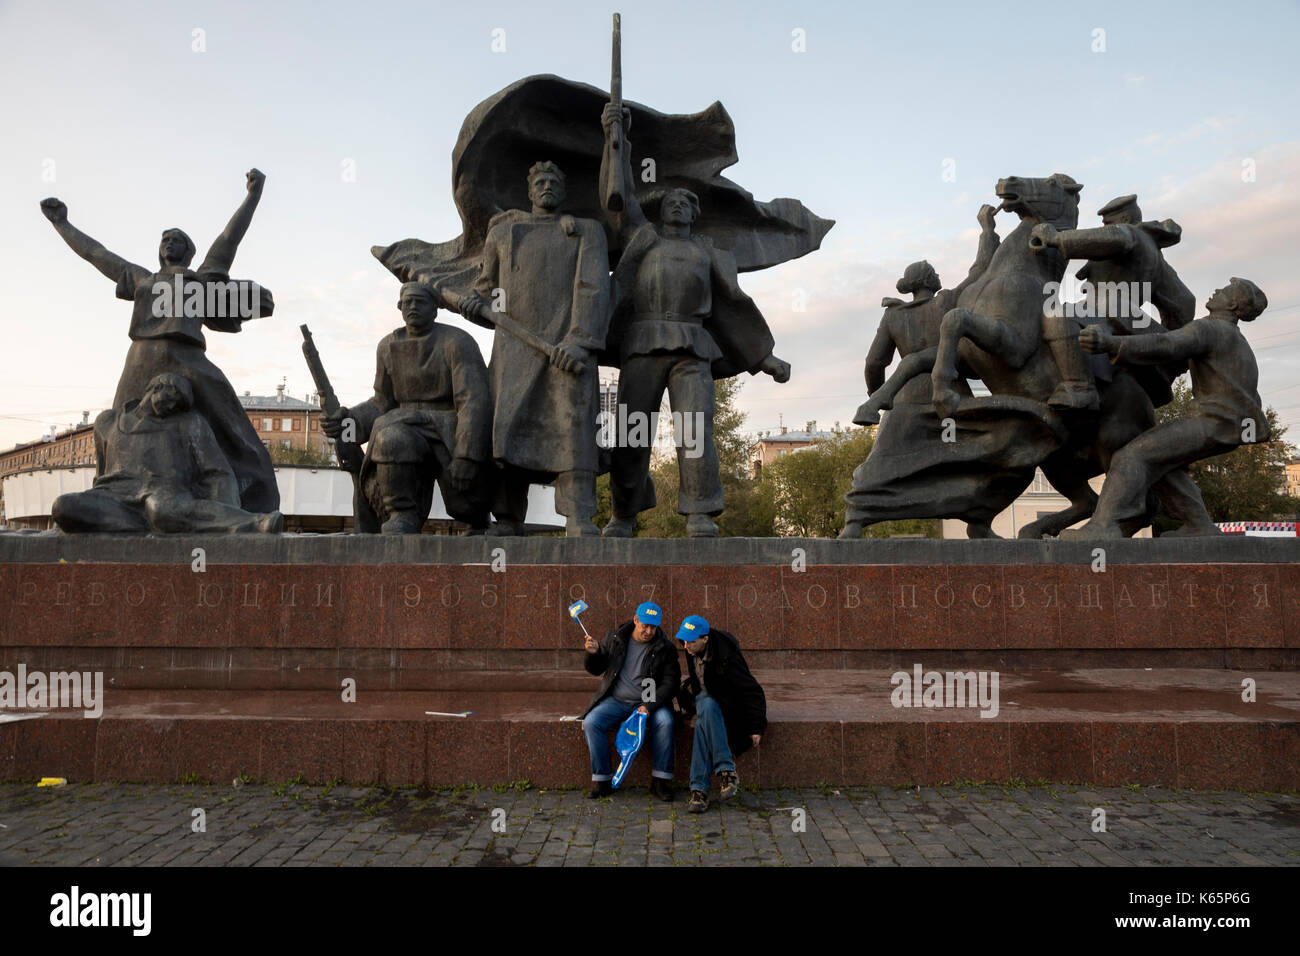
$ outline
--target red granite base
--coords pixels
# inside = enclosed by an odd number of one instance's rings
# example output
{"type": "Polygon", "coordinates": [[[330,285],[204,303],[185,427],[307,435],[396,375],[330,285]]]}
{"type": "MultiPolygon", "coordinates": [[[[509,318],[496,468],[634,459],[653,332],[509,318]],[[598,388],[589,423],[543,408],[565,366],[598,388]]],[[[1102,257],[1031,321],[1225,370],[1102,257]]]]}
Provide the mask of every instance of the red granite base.
{"type": "Polygon", "coordinates": [[[587,627],[599,632],[628,619],[639,600],[656,600],[670,625],[693,613],[740,636],[747,650],[789,652],[833,668],[845,653],[940,650],[988,651],[1157,650],[1210,652],[1234,649],[1300,650],[1300,564],[1115,565],[1098,574],[1085,565],[840,565],[794,571],[788,566],[513,565],[500,574],[483,565],[209,564],[201,574],[185,564],[0,563],[0,647],[125,648],[128,652],[182,650],[196,660],[277,651],[282,655],[391,655],[394,651],[530,652],[541,666],[571,667],[545,655],[575,651],[582,633],[563,611],[573,599],[588,601],[587,627]]]}

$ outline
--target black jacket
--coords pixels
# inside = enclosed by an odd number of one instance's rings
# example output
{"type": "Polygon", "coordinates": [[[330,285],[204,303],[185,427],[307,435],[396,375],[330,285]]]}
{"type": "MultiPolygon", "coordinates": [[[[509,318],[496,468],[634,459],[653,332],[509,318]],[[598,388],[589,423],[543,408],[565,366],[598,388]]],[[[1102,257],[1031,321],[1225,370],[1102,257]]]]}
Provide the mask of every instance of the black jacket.
{"type": "Polygon", "coordinates": [[[695,697],[701,690],[698,668],[702,667],[705,688],[710,697],[716,700],[723,714],[730,747],[735,757],[752,747],[751,734],[763,735],[767,726],[765,693],[752,675],[734,637],[729,632],[713,629],[708,634],[708,646],[703,661],[688,653],[687,658],[689,675],[677,697],[678,706],[684,714],[695,713],[695,697]]]}
{"type": "MultiPolygon", "coordinates": [[[[652,713],[659,707],[668,705],[678,692],[682,680],[677,650],[668,639],[661,628],[656,627],[656,632],[650,643],[643,673],[637,676],[638,680],[649,677],[655,681],[654,700],[645,702],[648,713],[652,713]]],[[[586,716],[598,703],[611,693],[626,655],[628,641],[632,640],[633,622],[628,621],[615,630],[611,630],[600,643],[598,652],[585,654],[584,667],[590,674],[602,677],[600,686],[582,716],[586,716]]]]}

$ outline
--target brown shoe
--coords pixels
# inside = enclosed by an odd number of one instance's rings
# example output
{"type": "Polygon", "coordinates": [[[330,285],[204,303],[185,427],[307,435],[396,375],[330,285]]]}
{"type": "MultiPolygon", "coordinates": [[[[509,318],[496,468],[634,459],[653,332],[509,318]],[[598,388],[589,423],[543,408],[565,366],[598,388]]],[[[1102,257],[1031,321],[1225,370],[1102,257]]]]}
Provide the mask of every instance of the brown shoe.
{"type": "Polygon", "coordinates": [[[734,771],[723,771],[719,774],[720,780],[720,799],[724,801],[728,800],[737,793],[739,786],[739,781],[738,774],[734,771]]]}
{"type": "Polygon", "coordinates": [[[672,802],[674,799],[674,793],[672,787],[671,782],[657,777],[652,779],[650,789],[650,794],[665,802],[672,802]]]}

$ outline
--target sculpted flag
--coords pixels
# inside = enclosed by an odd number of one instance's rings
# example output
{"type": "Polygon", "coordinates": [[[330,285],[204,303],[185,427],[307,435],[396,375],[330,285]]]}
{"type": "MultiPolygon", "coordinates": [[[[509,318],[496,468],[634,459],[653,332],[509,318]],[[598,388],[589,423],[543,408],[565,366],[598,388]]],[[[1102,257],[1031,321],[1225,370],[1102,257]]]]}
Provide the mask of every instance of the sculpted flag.
{"type": "MultiPolygon", "coordinates": [[[[610,97],[604,90],[549,75],[521,79],[479,104],[465,119],[452,155],[453,195],[463,226],[460,237],[436,244],[411,238],[371,251],[401,281],[423,281],[462,295],[469,290],[477,274],[490,219],[505,209],[530,209],[526,172],[538,160],[553,160],[566,175],[567,198],[562,211],[577,217],[601,220],[599,173],[604,141],[600,112],[610,97]]],[[[658,220],[658,203],[667,188],[682,186],[698,194],[704,213],[693,230],[731,253],[739,272],[763,269],[813,252],[835,222],[815,216],[796,199],[783,198],[762,202],[720,173],[738,161],[733,122],[719,102],[696,114],[666,114],[626,101],[631,112],[637,196],[651,221],[658,220]],[[643,157],[654,159],[653,180],[648,182],[643,157]]],[[[620,251],[611,247],[611,268],[616,265],[620,251]]]]}

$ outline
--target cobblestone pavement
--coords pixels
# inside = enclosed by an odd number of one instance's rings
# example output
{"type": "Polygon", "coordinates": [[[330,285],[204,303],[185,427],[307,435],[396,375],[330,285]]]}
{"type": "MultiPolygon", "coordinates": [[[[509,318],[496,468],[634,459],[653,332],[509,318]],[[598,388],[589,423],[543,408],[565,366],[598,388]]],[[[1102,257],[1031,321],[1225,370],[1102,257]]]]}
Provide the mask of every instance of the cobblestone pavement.
{"type": "Polygon", "coordinates": [[[699,814],[687,813],[684,793],[671,805],[652,799],[644,788],[589,802],[582,792],[527,789],[390,790],[284,784],[235,786],[93,784],[48,788],[0,784],[0,864],[220,866],[397,865],[972,865],[1300,865],[1300,798],[1294,795],[1063,786],[972,785],[914,789],[871,788],[746,790],[730,803],[699,814]],[[1097,808],[1105,811],[1105,832],[1093,831],[1097,808]]]}

